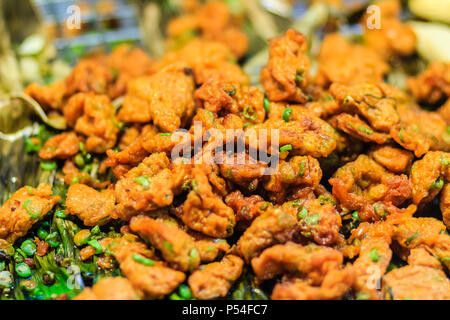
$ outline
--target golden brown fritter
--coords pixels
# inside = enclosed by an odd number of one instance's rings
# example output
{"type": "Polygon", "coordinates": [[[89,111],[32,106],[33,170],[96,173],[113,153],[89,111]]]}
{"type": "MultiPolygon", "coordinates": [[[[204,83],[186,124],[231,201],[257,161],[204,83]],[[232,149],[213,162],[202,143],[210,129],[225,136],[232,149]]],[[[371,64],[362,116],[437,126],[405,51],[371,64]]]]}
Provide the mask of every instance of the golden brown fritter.
{"type": "Polygon", "coordinates": [[[185,125],[192,115],[194,110],[194,101],[193,97],[194,89],[194,81],[191,75],[186,73],[180,64],[166,67],[160,71],[150,76],[142,77],[136,79],[130,82],[130,86],[122,106],[117,117],[120,121],[144,123],[152,121],[155,126],[159,126],[164,132],[172,132],[185,125]]]}
{"type": "Polygon", "coordinates": [[[182,184],[185,174],[183,169],[187,169],[183,166],[178,172],[165,153],[154,153],[142,161],[140,165],[134,168],[129,171],[119,179],[115,186],[115,193],[117,201],[116,211],[112,218],[118,217],[124,220],[129,220],[132,216],[137,214],[142,211],[151,211],[171,204],[174,196],[174,190],[182,184]]]}
{"type": "Polygon", "coordinates": [[[242,86],[236,83],[227,83],[214,78],[211,78],[195,91],[195,98],[198,105],[206,110],[219,114],[223,116],[229,113],[235,114],[244,119],[245,122],[251,124],[264,122],[265,112],[263,105],[263,101],[264,95],[258,88],[249,86],[242,86]]]}
{"type": "Polygon", "coordinates": [[[349,163],[338,169],[329,181],[332,186],[333,194],[339,201],[341,206],[347,210],[358,210],[359,216],[363,221],[378,220],[384,216],[393,207],[399,206],[406,200],[411,198],[411,187],[406,175],[396,175],[387,171],[387,170],[376,162],[365,155],[361,155],[353,162],[349,163]]]}
{"type": "Polygon", "coordinates": [[[185,15],[182,15],[170,21],[167,29],[169,38],[168,41],[172,47],[183,45],[185,41],[193,37],[199,36],[204,39],[218,41],[225,45],[239,58],[243,56],[247,51],[248,45],[248,40],[246,35],[241,31],[239,21],[236,17],[232,16],[229,9],[226,4],[220,1],[211,1],[198,8],[193,13],[192,11],[185,15]]]}
{"type": "MultiPolygon", "coordinates": [[[[336,148],[336,134],[334,129],[326,122],[322,119],[304,114],[300,119],[286,122],[284,119],[267,119],[264,123],[253,126],[246,130],[255,130],[256,137],[256,143],[260,140],[267,139],[268,146],[267,147],[268,151],[273,148],[272,139],[273,133],[271,129],[275,129],[275,133],[277,133],[278,137],[274,136],[273,140],[278,139],[279,147],[290,145],[292,149],[291,153],[295,155],[308,155],[315,157],[327,156],[336,148]]],[[[257,148],[257,146],[249,145],[253,147],[257,148]]]]}
{"type": "Polygon", "coordinates": [[[390,134],[394,141],[406,149],[414,152],[416,157],[422,157],[427,151],[431,150],[450,151],[450,146],[449,141],[450,136],[444,118],[437,112],[432,112],[424,110],[413,104],[409,103],[401,103],[397,105],[397,110],[400,117],[400,123],[391,127],[390,134]]]}
{"type": "Polygon", "coordinates": [[[406,56],[410,55],[415,51],[416,43],[416,38],[415,34],[410,26],[401,22],[399,19],[401,11],[401,5],[399,0],[382,0],[375,3],[379,7],[380,13],[379,20],[380,24],[380,28],[368,28],[371,16],[367,13],[363,18],[361,24],[365,28],[364,37],[364,43],[386,59],[398,56],[406,56]]]}
{"type": "Polygon", "coordinates": [[[267,182],[264,187],[267,190],[273,192],[284,192],[288,186],[300,186],[298,185],[317,187],[322,177],[322,172],[318,160],[310,156],[293,156],[288,161],[280,160],[279,164],[274,173],[270,175],[267,182]]]}
{"type": "Polygon", "coordinates": [[[343,112],[360,115],[367,120],[371,127],[380,132],[388,132],[392,126],[399,122],[400,119],[396,109],[396,98],[388,96],[382,85],[378,85],[366,82],[368,83],[359,83],[351,86],[347,86],[337,83],[333,83],[330,88],[330,92],[337,102],[343,112]]]}
{"type": "Polygon", "coordinates": [[[440,270],[423,266],[406,266],[401,268],[395,269],[390,272],[383,277],[383,290],[387,299],[404,300],[450,300],[450,281],[446,276],[444,272],[440,270]]]}
{"type": "Polygon", "coordinates": [[[206,235],[214,237],[222,238],[230,236],[233,232],[234,226],[236,222],[235,216],[233,210],[224,203],[221,196],[215,193],[208,179],[208,175],[210,172],[210,166],[206,164],[196,165],[192,168],[191,175],[190,185],[192,189],[188,194],[186,200],[174,213],[190,228],[196,231],[202,232],[206,235]]]}
{"type": "Polygon", "coordinates": [[[307,47],[306,38],[304,35],[290,28],[284,36],[270,40],[269,59],[267,65],[262,68],[260,81],[270,101],[280,101],[305,102],[309,99],[303,91],[308,82],[308,76],[310,64],[308,56],[305,53],[307,47]]]}
{"type": "Polygon", "coordinates": [[[412,191],[413,202],[417,204],[431,201],[441,190],[450,177],[450,154],[444,152],[432,151],[426,154],[422,159],[414,162],[411,169],[410,180],[412,191]]]}
{"type": "Polygon", "coordinates": [[[374,142],[378,144],[383,144],[389,141],[389,135],[381,132],[377,132],[364,121],[360,119],[358,115],[351,115],[347,113],[342,113],[333,117],[329,121],[332,126],[338,129],[356,139],[365,142],[374,142]]]}
{"type": "Polygon", "coordinates": [[[166,261],[173,267],[181,271],[193,271],[200,265],[200,256],[195,244],[194,239],[176,225],[168,223],[160,219],[154,219],[144,216],[138,216],[132,218],[130,222],[130,228],[134,231],[139,233],[148,238],[154,247],[160,251],[165,261],[166,261]]]}
{"type": "Polygon", "coordinates": [[[39,152],[39,156],[44,159],[53,159],[51,158],[65,159],[69,158],[74,155],[79,151],[79,139],[74,132],[66,132],[54,136],[47,140],[43,147],[39,152]]]}
{"type": "Polygon", "coordinates": [[[449,227],[450,229],[450,184],[446,184],[442,190],[442,192],[440,198],[440,208],[442,213],[442,217],[444,222],[448,229],[449,227]]]}
{"type": "Polygon", "coordinates": [[[238,241],[236,247],[236,253],[243,257],[246,262],[248,262],[254,257],[258,256],[261,251],[277,243],[284,243],[292,239],[297,231],[297,211],[293,208],[290,210],[284,210],[280,208],[273,208],[269,207],[265,213],[257,217],[245,231],[238,241]]]}
{"type": "Polygon", "coordinates": [[[253,221],[256,217],[260,215],[266,210],[269,205],[262,197],[258,195],[254,195],[246,197],[238,190],[226,195],[225,202],[228,206],[232,208],[235,213],[237,222],[249,222],[253,221]]]}
{"type": "Polygon", "coordinates": [[[58,109],[62,108],[63,104],[66,86],[64,81],[58,81],[53,83],[48,86],[40,86],[39,84],[35,83],[30,84],[29,86],[25,88],[24,93],[27,94],[37,101],[45,110],[54,109],[58,109]]]}
{"type": "Polygon", "coordinates": [[[125,278],[119,277],[107,277],[105,278],[101,278],[96,284],[91,287],[87,287],[79,294],[73,300],[138,300],[142,298],[142,293],[134,289],[129,280],[125,278]]]}
{"type": "Polygon", "coordinates": [[[128,82],[132,79],[143,75],[149,73],[154,62],[150,58],[141,48],[130,46],[132,45],[124,44],[116,47],[106,59],[106,65],[112,70],[114,83],[108,87],[108,97],[115,98],[121,96],[127,92],[128,82]]]}
{"type": "MultiPolygon", "coordinates": [[[[155,126],[149,125],[145,125],[138,134],[140,134],[125,147],[120,151],[108,150],[106,153],[108,157],[105,161],[105,165],[113,168],[114,175],[118,178],[140,163],[149,155],[153,153],[164,152],[169,153],[178,141],[172,139],[170,134],[159,132],[155,126]]],[[[123,137],[127,135],[126,131],[123,137]]]]}
{"type": "Polygon", "coordinates": [[[67,193],[66,203],[67,213],[75,215],[83,221],[84,225],[89,226],[101,225],[109,222],[111,216],[115,208],[115,198],[114,191],[110,189],[103,190],[100,192],[88,186],[78,183],[70,186],[67,193]]]}
{"type": "Polygon", "coordinates": [[[383,77],[389,70],[388,65],[378,53],[368,47],[358,44],[352,44],[342,36],[338,34],[330,34],[325,36],[318,57],[319,68],[315,81],[320,87],[327,88],[332,83],[341,83],[347,85],[352,85],[368,81],[377,83],[381,82],[383,77]]]}
{"type": "Polygon", "coordinates": [[[161,298],[173,291],[178,285],[184,281],[186,276],[183,272],[177,271],[166,266],[163,262],[154,261],[154,265],[151,266],[147,266],[135,261],[132,256],[128,256],[124,261],[120,263],[120,268],[122,272],[136,289],[144,292],[147,297],[156,299],[161,298]]]}
{"type": "Polygon", "coordinates": [[[195,240],[195,246],[200,256],[200,260],[203,262],[210,262],[214,261],[217,257],[223,253],[228,253],[230,250],[230,246],[225,239],[213,238],[209,237],[197,232],[191,232],[189,233],[195,240]]]}
{"type": "Polygon", "coordinates": [[[86,152],[103,153],[115,145],[117,138],[118,131],[119,131],[115,117],[115,111],[109,99],[106,95],[85,94],[84,96],[83,111],[81,116],[76,121],[74,129],[76,132],[86,136],[85,146],[86,152]]]}
{"type": "Polygon", "coordinates": [[[234,255],[227,255],[219,262],[215,262],[201,266],[201,268],[193,273],[188,279],[188,283],[195,298],[200,299],[212,299],[226,296],[234,281],[240,277],[244,263],[242,259],[234,255]]]}
{"type": "MultiPolygon", "coordinates": [[[[80,60],[67,78],[48,86],[31,85],[25,90],[50,115],[63,115],[69,129],[50,137],[38,153],[41,159],[53,159],[64,167],[50,178],[67,185],[64,203],[58,204],[70,214],[78,217],[85,226],[104,225],[100,233],[82,229],[73,237],[80,260],[98,267],[106,276],[80,293],[75,299],[176,299],[188,283],[194,299],[234,298],[233,283],[241,278],[240,289],[248,280],[255,292],[262,290],[274,299],[449,299],[450,236],[447,229],[450,224],[450,85],[448,63],[432,62],[423,72],[406,80],[409,92],[386,83],[397,83],[398,74],[423,69],[414,53],[417,39],[409,26],[401,21],[399,0],[378,0],[382,29],[369,28],[370,11],[364,13],[359,25],[364,32],[361,39],[336,32],[342,25],[333,13],[326,25],[321,45],[292,29],[269,41],[268,60],[260,72],[260,84],[252,83],[242,64],[253,67],[255,60],[245,57],[249,44],[245,19],[256,17],[239,14],[222,1],[187,0],[180,6],[182,15],[168,23],[167,52],[158,60],[151,59],[143,50],[125,44],[114,49],[110,54],[94,53],[80,60]],[[83,167],[79,156],[95,158],[83,167]]],[[[0,209],[0,251],[6,250],[60,201],[49,185],[19,189],[0,209]]],[[[60,250],[34,235],[38,258],[60,250]]],[[[347,7],[340,1],[321,1],[345,14],[347,7]]],[[[46,137],[40,133],[30,141],[38,148],[46,137]]]]}
{"type": "Polygon", "coordinates": [[[448,99],[450,96],[450,63],[432,62],[424,72],[414,77],[409,78],[407,84],[413,96],[417,101],[429,104],[434,104],[438,102],[442,99],[448,99]]]}
{"type": "Polygon", "coordinates": [[[26,186],[16,191],[0,208],[0,239],[4,239],[12,243],[18,238],[24,236],[32,226],[35,223],[44,218],[44,216],[62,199],[58,196],[53,196],[52,187],[49,185],[41,184],[36,188],[26,186]]]}
{"type": "Polygon", "coordinates": [[[390,171],[396,173],[408,173],[413,159],[414,158],[412,153],[406,150],[401,149],[390,145],[382,145],[380,146],[376,146],[371,150],[369,154],[375,161],[383,166],[390,171]]]}
{"type": "Polygon", "coordinates": [[[332,245],[342,241],[343,237],[339,232],[342,225],[341,218],[335,206],[333,198],[321,197],[319,195],[319,199],[314,199],[306,200],[302,202],[297,200],[291,203],[298,207],[299,229],[303,237],[314,239],[317,244],[324,245],[332,245]]]}
{"type": "Polygon", "coordinates": [[[296,278],[287,280],[280,283],[276,284],[271,295],[271,299],[276,300],[327,300],[342,299],[343,296],[350,291],[355,278],[355,274],[351,266],[340,270],[330,270],[324,278],[320,286],[312,286],[306,281],[296,278]]]}
{"type": "Polygon", "coordinates": [[[292,242],[273,246],[265,250],[256,258],[252,259],[251,263],[254,271],[259,281],[271,279],[280,274],[288,273],[293,274],[298,274],[308,279],[313,284],[321,283],[328,272],[332,270],[339,269],[343,262],[343,254],[337,250],[328,247],[311,244],[306,246],[299,245],[292,242]]]}
{"type": "Polygon", "coordinates": [[[238,65],[233,62],[236,58],[230,49],[225,45],[219,42],[211,40],[194,39],[181,49],[170,51],[154,66],[154,72],[174,64],[178,64],[183,65],[185,71],[190,74],[194,75],[196,84],[199,85],[205,82],[212,77],[220,78],[222,81],[249,85],[250,80],[248,75],[244,73],[238,65]]]}

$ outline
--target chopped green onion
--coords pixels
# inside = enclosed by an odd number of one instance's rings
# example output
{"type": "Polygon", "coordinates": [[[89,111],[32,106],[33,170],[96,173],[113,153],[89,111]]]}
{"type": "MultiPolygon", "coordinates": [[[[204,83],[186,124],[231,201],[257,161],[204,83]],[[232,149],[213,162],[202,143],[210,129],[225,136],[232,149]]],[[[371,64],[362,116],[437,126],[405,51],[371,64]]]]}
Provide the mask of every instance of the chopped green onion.
{"type": "Polygon", "coordinates": [[[350,102],[354,102],[354,99],[350,96],[346,96],[343,101],[344,105],[346,105],[350,102]]]}
{"type": "Polygon", "coordinates": [[[449,166],[450,165],[450,161],[449,161],[443,156],[441,156],[440,159],[441,164],[445,166],[449,166]]]}
{"type": "Polygon", "coordinates": [[[55,169],[56,169],[57,166],[55,161],[49,161],[43,160],[40,162],[40,166],[43,170],[47,171],[51,171],[55,169]]]}
{"type": "Polygon", "coordinates": [[[150,185],[150,181],[147,177],[143,176],[139,176],[139,177],[134,178],[134,181],[142,186],[145,190],[149,189],[150,185]]]}
{"type": "Polygon", "coordinates": [[[373,249],[369,252],[369,256],[373,262],[378,262],[381,258],[378,254],[378,250],[379,249],[375,248],[373,249]]]}
{"type": "Polygon", "coordinates": [[[302,68],[298,70],[297,70],[295,78],[295,82],[296,80],[297,84],[299,84],[305,80],[303,76],[302,76],[304,72],[304,69],[302,68]]]}
{"type": "Polygon", "coordinates": [[[288,108],[290,107],[286,108],[285,108],[283,112],[283,119],[285,122],[289,122],[290,121],[290,117],[292,113],[292,108],[288,108]]]}
{"type": "Polygon", "coordinates": [[[305,172],[305,164],[302,160],[302,162],[300,162],[299,172],[299,176],[302,177],[304,176],[305,172]]]}
{"type": "Polygon", "coordinates": [[[190,251],[189,258],[189,266],[190,266],[189,268],[190,270],[194,263],[194,261],[197,259],[198,255],[197,250],[198,249],[194,248],[190,251]]]}
{"type": "Polygon", "coordinates": [[[288,145],[285,145],[280,148],[280,152],[283,152],[292,150],[292,145],[290,144],[286,144],[288,145]]]}
{"type": "Polygon", "coordinates": [[[63,219],[67,217],[66,212],[65,214],[65,210],[60,209],[62,210],[57,210],[55,213],[55,215],[59,218],[63,219]]]}
{"type": "Polygon", "coordinates": [[[405,244],[408,245],[416,238],[420,235],[420,231],[419,233],[417,233],[413,235],[405,241],[405,244]]]}
{"type": "Polygon", "coordinates": [[[75,157],[75,163],[79,168],[84,167],[85,163],[83,156],[81,154],[77,154],[75,157]]]}
{"type": "Polygon", "coordinates": [[[152,266],[156,263],[151,259],[149,259],[137,254],[133,254],[133,260],[145,266],[152,266]]]}
{"type": "Polygon", "coordinates": [[[84,143],[80,141],[79,144],[79,149],[84,156],[86,153],[86,151],[84,147],[84,143]]]}
{"type": "Polygon", "coordinates": [[[95,249],[95,254],[101,254],[103,252],[103,248],[102,247],[98,241],[94,239],[90,240],[87,243],[95,249]]]}
{"type": "Polygon", "coordinates": [[[192,297],[192,293],[189,287],[190,286],[184,285],[186,284],[181,284],[179,288],[178,292],[181,297],[185,299],[191,299],[192,297]]]}
{"type": "Polygon", "coordinates": [[[332,197],[323,195],[321,195],[318,197],[318,201],[319,200],[321,205],[322,205],[326,202],[330,202],[333,205],[337,204],[336,203],[332,197]]]}
{"type": "Polygon", "coordinates": [[[162,245],[165,249],[166,250],[172,255],[174,255],[175,254],[172,243],[168,242],[169,241],[165,241],[161,243],[163,244],[162,245]]]}
{"type": "Polygon", "coordinates": [[[267,202],[264,202],[264,203],[260,208],[261,211],[265,211],[269,205],[269,202],[265,201],[267,202]]]}
{"type": "Polygon", "coordinates": [[[297,215],[298,216],[298,220],[305,219],[303,218],[307,217],[308,211],[306,208],[307,207],[302,206],[299,211],[297,215]]]}
{"type": "Polygon", "coordinates": [[[92,159],[92,155],[89,153],[85,153],[84,158],[86,163],[87,161],[87,163],[91,162],[92,159]]]}
{"type": "Polygon", "coordinates": [[[310,215],[305,218],[305,221],[308,226],[311,226],[317,224],[320,220],[320,215],[316,213],[310,215]]]}
{"type": "Polygon", "coordinates": [[[193,189],[198,195],[199,191],[196,179],[192,179],[191,182],[192,189],[193,189]]]}
{"type": "Polygon", "coordinates": [[[430,189],[439,189],[443,187],[444,183],[443,179],[442,179],[439,177],[435,182],[435,183],[430,186],[430,189]]]}
{"type": "Polygon", "coordinates": [[[359,212],[358,211],[354,211],[352,214],[353,219],[356,221],[360,222],[361,220],[359,216],[359,212]]]}
{"type": "Polygon", "coordinates": [[[358,294],[357,292],[356,299],[359,300],[367,300],[371,299],[371,295],[368,293],[363,292],[359,292],[358,294]]]}
{"type": "Polygon", "coordinates": [[[312,233],[308,231],[304,232],[306,231],[301,231],[300,234],[307,238],[310,238],[312,235],[312,233]]]}
{"type": "Polygon", "coordinates": [[[370,129],[362,126],[360,128],[359,126],[359,131],[360,131],[369,135],[373,134],[373,130],[370,129]]]}
{"type": "Polygon", "coordinates": [[[92,235],[96,235],[100,233],[100,228],[97,224],[96,226],[92,228],[90,232],[92,235]]]}
{"type": "Polygon", "coordinates": [[[112,118],[112,121],[114,125],[117,129],[121,130],[125,127],[125,123],[121,121],[118,121],[114,118],[112,118]]]}
{"type": "Polygon", "coordinates": [[[400,129],[398,135],[401,142],[404,143],[404,137],[403,139],[402,129],[400,129]]]}
{"type": "Polygon", "coordinates": [[[231,97],[232,97],[236,94],[237,90],[237,88],[233,85],[226,85],[226,89],[225,87],[224,90],[227,94],[228,95],[231,97]]]}
{"type": "Polygon", "coordinates": [[[28,199],[23,203],[23,207],[27,212],[31,219],[36,219],[40,217],[41,216],[41,212],[40,211],[38,212],[34,211],[31,207],[30,209],[29,206],[32,202],[33,201],[32,199],[28,199]]]}
{"type": "Polygon", "coordinates": [[[176,293],[172,293],[169,297],[170,300],[184,300],[176,293]]]}
{"type": "Polygon", "coordinates": [[[266,97],[264,97],[263,104],[265,111],[268,112],[270,111],[270,102],[268,98],[266,97]]]}
{"type": "Polygon", "coordinates": [[[243,112],[243,114],[244,118],[249,120],[254,121],[257,119],[257,115],[253,109],[253,108],[249,106],[245,106],[243,112]]]}
{"type": "Polygon", "coordinates": [[[206,112],[210,117],[213,122],[215,121],[215,118],[214,113],[208,110],[206,112]]]}
{"type": "Polygon", "coordinates": [[[171,133],[160,133],[160,136],[171,136],[171,133]]]}

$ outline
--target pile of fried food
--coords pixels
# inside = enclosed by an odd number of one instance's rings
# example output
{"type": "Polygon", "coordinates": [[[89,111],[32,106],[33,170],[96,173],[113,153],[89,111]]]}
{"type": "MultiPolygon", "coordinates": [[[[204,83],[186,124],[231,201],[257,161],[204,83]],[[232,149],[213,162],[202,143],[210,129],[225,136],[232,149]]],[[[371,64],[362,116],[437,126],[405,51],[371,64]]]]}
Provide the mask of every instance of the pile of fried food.
{"type": "MultiPolygon", "coordinates": [[[[416,38],[411,28],[399,20],[400,4],[395,0],[380,0],[382,30],[365,28],[363,42],[353,43],[338,33],[327,34],[321,45],[316,73],[311,73],[305,36],[292,28],[270,42],[268,63],[261,70],[260,83],[263,90],[250,84],[249,78],[237,63],[246,53],[248,42],[240,21],[231,14],[225,4],[217,1],[187,6],[185,14],[172,20],[168,27],[168,43],[176,43],[181,37],[186,44],[169,51],[161,60],[153,60],[140,49],[122,45],[108,55],[95,55],[82,59],[65,80],[43,87],[33,83],[24,90],[50,114],[63,114],[69,129],[42,142],[36,136],[32,141],[46,166],[54,160],[60,166],[57,177],[69,187],[65,196],[54,195],[51,185],[23,186],[0,209],[0,240],[11,244],[27,235],[32,227],[58,206],[68,218],[79,219],[85,227],[73,237],[82,262],[97,256],[96,268],[105,269],[118,265],[120,276],[103,277],[90,287],[86,286],[74,299],[159,299],[164,297],[206,299],[229,297],[234,284],[248,271],[254,278],[255,288],[263,288],[271,299],[450,299],[450,281],[447,276],[450,263],[450,144],[450,63],[432,62],[424,72],[408,78],[406,92],[382,81],[390,68],[390,59],[402,59],[415,53],[416,38]],[[262,174],[267,164],[259,160],[246,164],[216,164],[172,161],[170,156],[175,144],[170,135],[180,128],[187,129],[193,137],[193,121],[200,121],[204,130],[214,128],[224,133],[229,129],[279,129],[279,163],[272,175],[262,174]],[[105,180],[93,179],[88,168],[89,158],[94,156],[102,158],[99,173],[111,171],[115,177],[105,180]],[[94,240],[90,237],[113,222],[121,222],[120,233],[94,240]],[[124,97],[119,109],[112,101],[124,97]]],[[[55,248],[44,240],[35,236],[36,254],[44,255],[55,248]]]]}

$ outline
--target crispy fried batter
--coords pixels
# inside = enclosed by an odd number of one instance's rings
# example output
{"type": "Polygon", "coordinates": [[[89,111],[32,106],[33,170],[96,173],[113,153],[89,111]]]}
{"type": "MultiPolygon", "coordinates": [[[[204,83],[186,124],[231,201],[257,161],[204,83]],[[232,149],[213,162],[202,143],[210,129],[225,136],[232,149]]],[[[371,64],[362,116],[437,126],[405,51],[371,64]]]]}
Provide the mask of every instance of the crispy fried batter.
{"type": "Polygon", "coordinates": [[[61,198],[58,196],[54,196],[50,185],[41,184],[36,188],[26,186],[16,191],[9,200],[4,203],[0,208],[0,239],[5,239],[12,243],[18,238],[25,235],[32,226],[35,223],[44,218],[44,217],[54,206],[61,198]]]}
{"type": "Polygon", "coordinates": [[[201,268],[193,273],[188,279],[188,283],[195,298],[200,299],[212,299],[226,296],[234,281],[240,277],[244,263],[242,259],[234,255],[226,255],[220,262],[216,262],[201,266],[201,268]]]}
{"type": "Polygon", "coordinates": [[[269,57],[267,65],[262,68],[260,81],[266,92],[269,99],[275,101],[307,102],[307,97],[303,91],[308,82],[308,76],[310,64],[309,59],[305,53],[307,47],[306,38],[304,35],[290,28],[284,36],[270,40],[269,57]]]}
{"type": "Polygon", "coordinates": [[[115,198],[114,191],[109,189],[100,192],[83,184],[74,184],[69,187],[66,200],[67,213],[78,216],[86,226],[90,226],[101,225],[109,222],[112,213],[113,213],[115,206],[115,198]]]}

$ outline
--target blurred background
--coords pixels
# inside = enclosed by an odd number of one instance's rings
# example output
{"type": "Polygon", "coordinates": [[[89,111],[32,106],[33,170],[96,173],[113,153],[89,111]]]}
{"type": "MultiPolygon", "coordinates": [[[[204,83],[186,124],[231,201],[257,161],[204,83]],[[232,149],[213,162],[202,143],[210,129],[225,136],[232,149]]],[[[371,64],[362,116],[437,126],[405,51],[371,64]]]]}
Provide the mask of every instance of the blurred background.
{"type": "MultiPolygon", "coordinates": [[[[0,0],[0,97],[9,92],[21,91],[23,87],[32,82],[47,84],[65,77],[80,56],[99,50],[109,51],[119,44],[130,43],[142,46],[155,58],[161,57],[165,50],[165,27],[170,18],[176,15],[192,2],[199,0],[0,0]]],[[[359,0],[224,0],[233,14],[243,20],[244,31],[249,35],[250,47],[248,54],[241,61],[248,73],[256,75],[266,58],[267,39],[276,36],[291,26],[307,35],[312,54],[317,51],[323,32],[337,31],[352,37],[359,37],[362,33],[361,26],[358,22],[365,10],[373,1],[359,0]]],[[[425,49],[419,50],[426,60],[438,58],[442,60],[449,59],[450,53],[450,0],[403,0],[403,20],[414,20],[428,24],[415,27],[416,34],[427,41],[425,49]],[[426,48],[430,41],[439,44],[439,53],[426,48]]]]}

